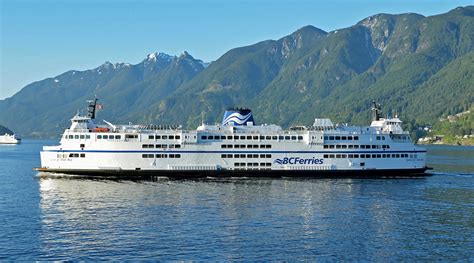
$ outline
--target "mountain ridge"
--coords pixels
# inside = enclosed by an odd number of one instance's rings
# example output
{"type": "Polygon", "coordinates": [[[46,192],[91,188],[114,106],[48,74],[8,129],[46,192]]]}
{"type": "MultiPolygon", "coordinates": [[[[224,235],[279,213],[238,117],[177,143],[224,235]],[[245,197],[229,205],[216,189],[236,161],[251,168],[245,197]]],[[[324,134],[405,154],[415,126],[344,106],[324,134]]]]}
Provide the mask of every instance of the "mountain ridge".
{"type": "Polygon", "coordinates": [[[257,120],[263,123],[276,123],[286,126],[297,124],[311,125],[313,117],[331,117],[337,122],[367,123],[370,100],[376,99],[388,108],[406,115],[407,125],[411,126],[428,123],[432,120],[470,107],[474,98],[472,87],[474,79],[473,61],[474,43],[474,6],[456,8],[446,13],[427,17],[414,13],[396,14],[377,14],[361,20],[352,26],[328,32],[310,25],[302,27],[290,34],[277,40],[265,40],[252,45],[231,49],[209,65],[185,52],[178,57],[156,52],[147,55],[143,61],[135,65],[107,62],[94,69],[83,71],[69,71],[54,77],[29,84],[11,98],[0,101],[0,122],[8,125],[21,133],[32,136],[53,136],[69,125],[68,120],[77,109],[82,107],[85,100],[98,95],[106,106],[99,116],[115,122],[176,123],[192,128],[202,121],[218,122],[224,109],[230,106],[252,107],[257,120]],[[41,98],[49,98],[47,107],[43,106],[41,98]],[[17,113],[16,119],[7,111],[17,113]]]}

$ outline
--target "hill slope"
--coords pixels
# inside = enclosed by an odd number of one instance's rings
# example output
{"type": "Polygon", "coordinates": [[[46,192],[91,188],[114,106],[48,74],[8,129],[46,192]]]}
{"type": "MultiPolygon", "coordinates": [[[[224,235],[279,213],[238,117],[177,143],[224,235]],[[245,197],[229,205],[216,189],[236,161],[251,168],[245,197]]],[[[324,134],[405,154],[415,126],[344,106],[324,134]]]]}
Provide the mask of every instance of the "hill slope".
{"type": "Polygon", "coordinates": [[[224,109],[230,106],[247,106],[253,109],[257,122],[276,122],[284,125],[301,124],[311,124],[314,117],[321,116],[331,117],[337,122],[368,123],[370,100],[377,99],[387,109],[396,110],[409,125],[430,124],[439,117],[469,109],[474,100],[474,6],[460,7],[443,14],[427,17],[412,13],[396,15],[380,14],[369,17],[350,27],[328,33],[311,26],[304,27],[289,35],[278,40],[268,40],[249,46],[232,49],[205,68],[202,62],[185,53],[179,57],[173,57],[163,54],[151,54],[141,63],[136,65],[107,63],[95,69],[81,72],[71,71],[52,78],[30,84],[12,97],[0,102],[0,122],[27,136],[55,136],[60,133],[76,110],[82,108],[85,100],[98,96],[106,106],[98,116],[114,122],[179,123],[193,128],[200,122],[203,115],[208,122],[218,122],[224,109]]]}

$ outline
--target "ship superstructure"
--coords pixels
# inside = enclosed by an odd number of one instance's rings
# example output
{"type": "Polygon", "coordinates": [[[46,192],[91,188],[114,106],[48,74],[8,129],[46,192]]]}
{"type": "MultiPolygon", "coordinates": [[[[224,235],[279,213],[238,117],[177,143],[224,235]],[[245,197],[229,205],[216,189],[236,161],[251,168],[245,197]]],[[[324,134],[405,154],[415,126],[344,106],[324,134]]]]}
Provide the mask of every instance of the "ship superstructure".
{"type": "Polygon", "coordinates": [[[179,126],[153,125],[115,125],[109,122],[100,125],[95,122],[97,100],[89,101],[88,114],[84,116],[77,115],[72,118],[70,128],[65,130],[58,146],[44,146],[41,155],[41,171],[90,175],[148,175],[182,177],[221,176],[286,176],[290,177],[355,176],[398,176],[423,175],[426,170],[425,162],[426,150],[413,144],[408,133],[401,128],[402,121],[398,118],[382,118],[379,106],[374,103],[373,111],[374,117],[370,126],[336,126],[328,119],[315,119],[313,126],[298,126],[285,130],[276,125],[256,125],[250,109],[232,108],[225,112],[222,123],[214,125],[202,124],[195,130],[186,130],[179,126]]]}

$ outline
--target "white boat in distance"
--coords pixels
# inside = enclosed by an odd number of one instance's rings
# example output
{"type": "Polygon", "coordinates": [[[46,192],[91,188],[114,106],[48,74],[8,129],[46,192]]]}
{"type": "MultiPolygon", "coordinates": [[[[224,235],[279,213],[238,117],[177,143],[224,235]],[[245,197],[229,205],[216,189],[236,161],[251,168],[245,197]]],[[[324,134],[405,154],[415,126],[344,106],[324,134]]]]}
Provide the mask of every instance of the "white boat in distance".
{"type": "Polygon", "coordinates": [[[148,125],[115,125],[106,121],[100,125],[95,122],[97,99],[89,102],[87,116],[76,115],[71,119],[72,125],[64,132],[58,146],[44,146],[41,152],[41,166],[37,171],[87,175],[141,176],[196,177],[240,177],[367,177],[420,176],[427,175],[425,162],[426,150],[413,144],[408,132],[404,131],[401,126],[402,121],[398,118],[382,118],[379,105],[373,102],[373,120],[370,126],[336,126],[328,119],[316,119],[311,127],[298,126],[285,130],[276,125],[256,125],[250,109],[232,108],[226,111],[221,124],[212,125],[202,124],[195,130],[185,130],[178,126],[148,125]]]}
{"type": "Polygon", "coordinates": [[[6,133],[4,135],[0,135],[0,144],[19,144],[21,143],[21,139],[19,135],[13,134],[13,135],[6,133]]]}

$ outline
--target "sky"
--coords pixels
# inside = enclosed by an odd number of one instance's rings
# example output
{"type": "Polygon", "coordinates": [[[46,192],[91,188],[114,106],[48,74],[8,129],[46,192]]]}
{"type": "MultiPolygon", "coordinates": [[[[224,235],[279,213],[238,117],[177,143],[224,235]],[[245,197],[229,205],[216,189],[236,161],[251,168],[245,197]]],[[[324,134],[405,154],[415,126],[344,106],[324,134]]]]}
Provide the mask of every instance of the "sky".
{"type": "Polygon", "coordinates": [[[69,70],[83,70],[95,68],[107,61],[138,64],[151,52],[162,52],[172,55],[178,55],[187,50],[193,57],[209,62],[215,60],[232,48],[253,44],[268,39],[278,39],[287,35],[306,25],[312,25],[328,32],[350,26],[367,17],[379,13],[399,14],[408,12],[417,13],[427,16],[443,13],[460,6],[473,5],[474,1],[453,0],[275,0],[85,0],[0,0],[0,100],[12,96],[27,84],[47,78],[56,76],[69,70]]]}

